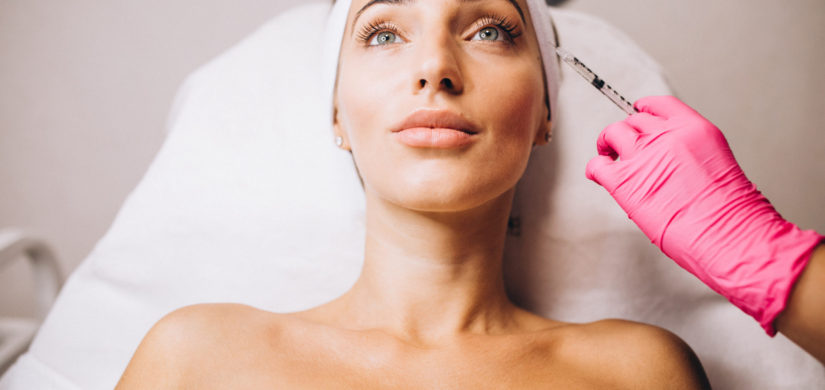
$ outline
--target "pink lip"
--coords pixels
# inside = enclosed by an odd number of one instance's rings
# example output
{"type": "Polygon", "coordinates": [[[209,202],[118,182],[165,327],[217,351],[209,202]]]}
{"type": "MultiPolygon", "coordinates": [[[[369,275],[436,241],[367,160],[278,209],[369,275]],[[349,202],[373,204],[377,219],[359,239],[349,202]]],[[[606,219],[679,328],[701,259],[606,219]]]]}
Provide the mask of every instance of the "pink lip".
{"type": "Polygon", "coordinates": [[[393,129],[394,136],[401,142],[408,146],[422,148],[437,148],[444,149],[464,146],[474,141],[478,132],[476,125],[457,114],[444,110],[420,109],[415,111],[393,129]]]}

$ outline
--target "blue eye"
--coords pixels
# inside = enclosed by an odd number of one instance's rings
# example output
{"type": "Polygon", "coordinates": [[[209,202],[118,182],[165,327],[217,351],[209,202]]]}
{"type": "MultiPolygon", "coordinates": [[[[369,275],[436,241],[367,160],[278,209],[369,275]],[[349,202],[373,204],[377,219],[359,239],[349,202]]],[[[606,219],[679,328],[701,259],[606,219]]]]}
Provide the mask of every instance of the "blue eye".
{"type": "Polygon", "coordinates": [[[384,45],[395,43],[400,43],[404,41],[395,33],[391,31],[381,31],[373,36],[369,44],[373,46],[384,45]]]}
{"type": "Polygon", "coordinates": [[[475,25],[479,30],[473,35],[472,40],[478,40],[494,42],[502,42],[514,44],[514,40],[521,35],[520,24],[511,22],[509,18],[504,16],[490,14],[483,17],[476,21],[475,25]]]}
{"type": "Polygon", "coordinates": [[[380,21],[371,22],[361,28],[357,35],[357,39],[365,45],[370,46],[379,46],[390,45],[396,43],[402,43],[406,42],[399,36],[399,28],[391,22],[378,20],[380,21]]]}
{"type": "Polygon", "coordinates": [[[476,39],[476,36],[480,40],[485,40],[494,41],[499,40],[500,33],[499,30],[493,27],[485,27],[478,32],[473,38],[476,39]]]}

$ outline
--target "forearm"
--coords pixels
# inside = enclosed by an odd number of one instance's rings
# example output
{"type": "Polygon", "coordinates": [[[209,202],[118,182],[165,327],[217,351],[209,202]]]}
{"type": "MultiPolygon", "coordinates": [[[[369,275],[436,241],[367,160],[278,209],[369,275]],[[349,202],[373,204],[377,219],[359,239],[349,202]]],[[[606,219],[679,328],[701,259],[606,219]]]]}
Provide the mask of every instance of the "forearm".
{"type": "Polygon", "coordinates": [[[778,331],[782,333],[816,358],[825,366],[825,243],[821,243],[814,251],[805,269],[800,276],[788,299],[786,307],[777,317],[774,323],[778,331]]]}

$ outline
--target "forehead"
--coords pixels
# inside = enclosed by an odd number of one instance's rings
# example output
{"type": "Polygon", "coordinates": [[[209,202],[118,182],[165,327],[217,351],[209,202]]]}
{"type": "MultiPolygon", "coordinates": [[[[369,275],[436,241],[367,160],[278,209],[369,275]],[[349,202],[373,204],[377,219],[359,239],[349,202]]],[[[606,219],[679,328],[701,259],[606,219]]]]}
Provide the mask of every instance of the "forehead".
{"type": "Polygon", "coordinates": [[[526,23],[527,19],[526,17],[527,7],[524,0],[352,0],[348,19],[353,20],[370,7],[378,5],[395,5],[400,6],[424,4],[441,5],[453,4],[460,5],[469,5],[485,3],[508,3],[517,10],[522,20],[526,23]]]}

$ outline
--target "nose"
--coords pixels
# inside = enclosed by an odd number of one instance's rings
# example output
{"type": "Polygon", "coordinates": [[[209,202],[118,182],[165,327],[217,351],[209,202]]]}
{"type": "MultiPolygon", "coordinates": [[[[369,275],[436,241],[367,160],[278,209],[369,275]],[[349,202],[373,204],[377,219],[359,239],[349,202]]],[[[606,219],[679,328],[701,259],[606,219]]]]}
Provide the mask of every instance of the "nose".
{"type": "Polygon", "coordinates": [[[424,43],[416,55],[420,60],[419,69],[414,80],[413,88],[416,93],[423,93],[428,91],[433,94],[443,92],[453,95],[463,93],[464,83],[458,58],[458,44],[450,39],[439,39],[424,43]]]}

